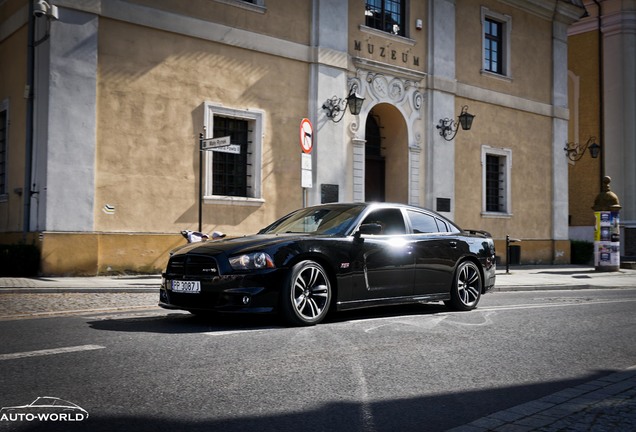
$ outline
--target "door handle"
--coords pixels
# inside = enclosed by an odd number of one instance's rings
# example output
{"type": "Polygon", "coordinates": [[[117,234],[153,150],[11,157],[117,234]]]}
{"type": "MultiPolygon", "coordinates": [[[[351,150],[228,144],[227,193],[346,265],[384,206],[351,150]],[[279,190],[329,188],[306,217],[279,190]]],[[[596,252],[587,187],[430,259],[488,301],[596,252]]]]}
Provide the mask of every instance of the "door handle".
{"type": "Polygon", "coordinates": [[[456,248],[457,246],[457,241],[450,241],[450,245],[452,248],[456,248]]]}

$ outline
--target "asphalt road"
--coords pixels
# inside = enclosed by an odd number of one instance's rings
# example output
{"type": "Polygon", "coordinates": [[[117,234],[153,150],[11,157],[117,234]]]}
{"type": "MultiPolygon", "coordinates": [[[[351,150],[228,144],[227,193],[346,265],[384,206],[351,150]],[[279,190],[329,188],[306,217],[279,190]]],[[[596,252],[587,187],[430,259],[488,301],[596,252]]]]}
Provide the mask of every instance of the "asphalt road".
{"type": "Polygon", "coordinates": [[[154,309],[107,312],[87,312],[70,316],[0,321],[0,407],[25,405],[41,396],[59,397],[83,407],[90,416],[81,422],[0,422],[1,430],[178,431],[445,431],[490,414],[552,393],[636,365],[636,289],[595,290],[492,293],[483,297],[478,310],[466,313],[449,312],[438,304],[343,313],[314,328],[284,328],[274,318],[231,318],[209,321],[183,313],[154,309]]]}

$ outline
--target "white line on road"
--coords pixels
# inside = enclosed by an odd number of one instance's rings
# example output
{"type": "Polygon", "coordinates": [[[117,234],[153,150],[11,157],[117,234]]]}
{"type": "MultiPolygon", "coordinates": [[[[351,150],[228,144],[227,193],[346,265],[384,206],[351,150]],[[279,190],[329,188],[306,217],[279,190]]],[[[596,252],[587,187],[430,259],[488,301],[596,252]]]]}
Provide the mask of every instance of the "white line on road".
{"type": "Polygon", "coordinates": [[[51,355],[67,353],[86,351],[96,350],[105,348],[104,346],[94,345],[83,345],[81,346],[76,346],[42,350],[25,352],[4,354],[0,354],[0,361],[4,360],[8,360],[31,357],[51,355]]]}

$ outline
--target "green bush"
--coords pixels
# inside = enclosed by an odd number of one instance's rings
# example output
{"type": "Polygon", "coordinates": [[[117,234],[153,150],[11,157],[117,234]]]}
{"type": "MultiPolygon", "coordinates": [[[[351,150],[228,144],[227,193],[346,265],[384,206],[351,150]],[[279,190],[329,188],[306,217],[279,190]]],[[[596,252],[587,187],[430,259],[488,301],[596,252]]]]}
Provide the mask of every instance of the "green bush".
{"type": "Polygon", "coordinates": [[[0,275],[5,277],[10,276],[18,277],[35,276],[38,274],[40,259],[40,251],[36,246],[24,244],[14,244],[10,245],[0,245],[0,275]]]}
{"type": "Polygon", "coordinates": [[[594,244],[590,242],[584,241],[573,240],[569,243],[571,244],[571,263],[574,264],[589,265],[593,265],[594,259],[593,252],[594,254],[594,244]]]}

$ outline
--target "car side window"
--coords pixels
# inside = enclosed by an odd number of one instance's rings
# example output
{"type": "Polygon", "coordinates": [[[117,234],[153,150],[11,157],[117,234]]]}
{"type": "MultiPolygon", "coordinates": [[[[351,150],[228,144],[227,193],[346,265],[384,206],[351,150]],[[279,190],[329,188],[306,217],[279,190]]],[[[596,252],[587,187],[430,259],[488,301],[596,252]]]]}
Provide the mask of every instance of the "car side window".
{"type": "Polygon", "coordinates": [[[411,224],[414,234],[427,233],[436,233],[440,231],[434,217],[425,213],[418,212],[411,210],[407,211],[411,224]]]}
{"type": "Polygon", "coordinates": [[[376,223],[382,226],[382,231],[378,234],[383,235],[388,235],[405,234],[406,230],[402,212],[398,209],[378,209],[369,214],[364,220],[362,224],[372,223],[376,223]]]}
{"type": "Polygon", "coordinates": [[[434,219],[436,220],[439,233],[440,232],[450,232],[448,225],[446,222],[438,218],[434,219]]]}

